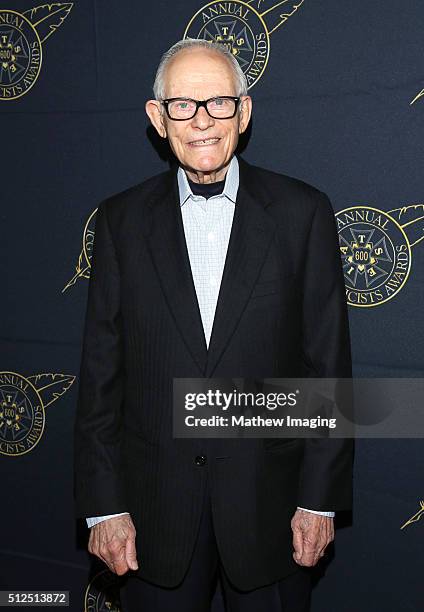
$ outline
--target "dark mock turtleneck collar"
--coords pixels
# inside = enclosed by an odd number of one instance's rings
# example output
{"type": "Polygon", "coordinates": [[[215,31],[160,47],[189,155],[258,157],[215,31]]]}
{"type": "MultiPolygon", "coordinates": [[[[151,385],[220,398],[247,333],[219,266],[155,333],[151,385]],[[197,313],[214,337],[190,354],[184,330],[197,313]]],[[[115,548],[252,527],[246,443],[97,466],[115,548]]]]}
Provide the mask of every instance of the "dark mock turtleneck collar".
{"type": "Polygon", "coordinates": [[[223,180],[212,183],[196,183],[188,179],[188,182],[191,190],[194,195],[199,195],[204,197],[207,199],[213,196],[221,194],[224,188],[225,182],[225,177],[223,180]]]}

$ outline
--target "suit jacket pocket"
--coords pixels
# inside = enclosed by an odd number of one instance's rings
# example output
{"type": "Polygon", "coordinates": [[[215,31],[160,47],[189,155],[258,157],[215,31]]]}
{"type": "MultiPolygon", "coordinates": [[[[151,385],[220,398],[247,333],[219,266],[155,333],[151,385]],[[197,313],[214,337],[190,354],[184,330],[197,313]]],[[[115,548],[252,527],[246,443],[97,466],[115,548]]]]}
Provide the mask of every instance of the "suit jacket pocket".
{"type": "Polygon", "coordinates": [[[264,440],[264,449],[266,452],[277,453],[283,453],[287,448],[291,448],[297,446],[300,448],[303,442],[303,439],[297,438],[269,438],[264,440]]]}

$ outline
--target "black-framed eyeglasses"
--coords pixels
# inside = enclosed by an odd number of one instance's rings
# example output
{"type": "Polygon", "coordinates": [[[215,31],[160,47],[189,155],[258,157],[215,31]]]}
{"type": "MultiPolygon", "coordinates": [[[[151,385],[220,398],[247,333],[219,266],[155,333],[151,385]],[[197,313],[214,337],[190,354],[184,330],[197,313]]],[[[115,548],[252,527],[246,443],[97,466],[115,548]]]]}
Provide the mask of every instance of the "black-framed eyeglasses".
{"type": "Polygon", "coordinates": [[[166,99],[161,101],[165,108],[167,115],[171,120],[180,121],[188,120],[194,117],[201,106],[205,108],[210,117],[217,119],[230,119],[235,116],[240,101],[240,97],[226,96],[220,96],[202,100],[196,100],[184,97],[166,99]]]}

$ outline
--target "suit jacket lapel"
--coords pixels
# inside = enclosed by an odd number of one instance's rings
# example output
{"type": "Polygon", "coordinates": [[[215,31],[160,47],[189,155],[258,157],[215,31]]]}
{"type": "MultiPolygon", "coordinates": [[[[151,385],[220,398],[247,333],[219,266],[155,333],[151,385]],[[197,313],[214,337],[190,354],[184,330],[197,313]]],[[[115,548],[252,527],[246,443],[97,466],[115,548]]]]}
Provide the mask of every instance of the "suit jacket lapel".
{"type": "Polygon", "coordinates": [[[269,202],[264,197],[255,187],[255,169],[239,157],[240,179],[232,227],[214,321],[209,347],[206,371],[205,376],[211,377],[235,329],[245,307],[260,271],[275,231],[275,226],[265,209],[269,202]]]}
{"type": "Polygon", "coordinates": [[[180,207],[176,171],[171,169],[166,175],[161,189],[155,195],[150,205],[150,223],[144,223],[143,228],[160,282],[171,313],[188,349],[199,367],[199,375],[211,377],[238,323],[263,264],[275,230],[271,217],[265,211],[268,201],[255,185],[255,169],[239,157],[240,180],[231,232],[210,342],[208,351],[206,344],[199,307],[191,271],[180,207]]]}
{"type": "Polygon", "coordinates": [[[188,349],[196,362],[203,377],[207,356],[207,348],[196,294],[191,271],[189,256],[187,250],[179,201],[178,187],[175,170],[171,170],[167,173],[163,186],[163,190],[156,194],[150,206],[151,213],[150,224],[146,224],[144,229],[152,258],[158,274],[163,291],[171,313],[188,349]]]}

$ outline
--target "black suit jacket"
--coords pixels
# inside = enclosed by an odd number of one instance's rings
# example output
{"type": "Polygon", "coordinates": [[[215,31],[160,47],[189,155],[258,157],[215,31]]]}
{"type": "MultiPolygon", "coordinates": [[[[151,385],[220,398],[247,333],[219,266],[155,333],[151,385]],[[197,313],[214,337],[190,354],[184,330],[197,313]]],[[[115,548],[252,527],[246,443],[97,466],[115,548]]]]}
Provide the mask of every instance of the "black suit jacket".
{"type": "Polygon", "coordinates": [[[326,194],[299,180],[256,167],[239,158],[240,182],[227,256],[210,343],[207,351],[184,235],[175,169],[167,171],[102,202],[98,207],[84,332],[75,433],[75,486],[76,516],[84,517],[130,511],[137,533],[138,575],[163,586],[174,586],[182,579],[193,550],[207,475],[210,483],[215,531],[223,565],[234,584],[245,591],[277,580],[297,569],[292,557],[291,519],[297,505],[318,510],[338,510],[351,508],[352,440],[258,439],[172,439],[172,401],[173,377],[245,377],[260,378],[298,376],[351,377],[351,363],[348,322],[340,255],[333,211],[326,194]],[[196,464],[198,454],[207,456],[205,465],[196,464]]]}

